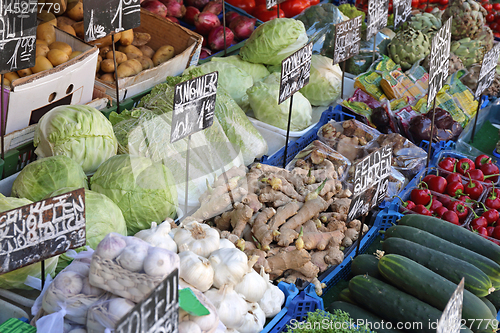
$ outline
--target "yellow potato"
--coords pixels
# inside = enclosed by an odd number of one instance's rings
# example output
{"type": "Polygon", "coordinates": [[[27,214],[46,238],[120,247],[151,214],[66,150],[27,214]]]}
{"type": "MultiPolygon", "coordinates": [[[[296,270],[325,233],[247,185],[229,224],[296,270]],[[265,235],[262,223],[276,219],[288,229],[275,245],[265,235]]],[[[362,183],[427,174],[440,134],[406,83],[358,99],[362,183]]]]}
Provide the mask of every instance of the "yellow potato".
{"type": "Polygon", "coordinates": [[[11,82],[13,82],[15,80],[20,78],[20,76],[16,73],[18,72],[9,72],[11,73],[6,73],[4,76],[5,78],[11,82]]]}
{"type": "Polygon", "coordinates": [[[57,41],[49,45],[49,47],[51,50],[56,49],[58,49],[64,52],[69,56],[73,51],[70,45],[66,43],[57,41]]]}
{"type": "Polygon", "coordinates": [[[132,59],[136,59],[140,57],[140,55],[136,53],[126,53],[127,59],[128,60],[132,59]]]}
{"type": "Polygon", "coordinates": [[[36,33],[37,39],[39,39],[44,40],[48,45],[52,44],[56,39],[55,32],[55,27],[51,23],[47,22],[39,25],[38,24],[37,31],[37,35],[36,33]]]}
{"type": "Polygon", "coordinates": [[[59,49],[52,49],[47,55],[47,59],[51,62],[53,66],[57,66],[69,60],[69,55],[65,52],[59,49]]]}
{"type": "MultiPolygon", "coordinates": [[[[119,51],[115,51],[116,62],[117,64],[118,65],[128,60],[127,56],[123,53],[119,51]]],[[[106,59],[109,59],[113,60],[113,51],[109,51],[106,55],[106,59]]]]}
{"type": "Polygon", "coordinates": [[[126,46],[131,45],[134,39],[134,33],[132,29],[124,31],[121,32],[120,44],[126,46]]]}
{"type": "Polygon", "coordinates": [[[120,45],[118,48],[119,51],[124,53],[126,54],[130,53],[134,53],[138,55],[139,56],[143,56],[143,53],[136,47],[132,45],[124,46],[120,45]]]}
{"type": "MultiPolygon", "coordinates": [[[[83,53],[80,51],[75,51],[71,53],[69,57],[69,61],[70,60],[80,55],[81,54],[83,53]]],[[[101,58],[100,58],[101,60],[103,59],[101,58]]]]}
{"type": "Polygon", "coordinates": [[[113,73],[115,69],[114,67],[114,63],[112,59],[105,59],[101,62],[100,66],[102,71],[106,73],[113,73]]]}
{"type": "Polygon", "coordinates": [[[134,32],[134,38],[132,44],[133,45],[138,47],[141,46],[145,45],[150,41],[151,37],[151,35],[147,33],[139,32],[134,32]]]}
{"type": "Polygon", "coordinates": [[[145,70],[155,67],[154,66],[153,62],[150,58],[143,56],[136,59],[136,60],[140,62],[142,66],[142,69],[145,70]]]}
{"type": "Polygon", "coordinates": [[[71,35],[76,36],[76,33],[73,27],[69,25],[62,25],[57,28],[61,29],[61,30],[66,32],[71,35]]]}
{"type": "Polygon", "coordinates": [[[36,45],[44,45],[48,46],[47,42],[45,40],[37,39],[36,40],[36,45]]]}
{"type": "Polygon", "coordinates": [[[106,54],[110,51],[112,51],[112,46],[106,46],[99,49],[99,54],[102,58],[106,58],[106,54]]]}
{"type": "Polygon", "coordinates": [[[4,80],[3,81],[4,87],[9,87],[11,85],[11,81],[4,77],[4,80]]]}
{"type": "Polygon", "coordinates": [[[169,45],[164,45],[159,48],[154,55],[152,59],[155,66],[157,66],[167,61],[173,57],[174,55],[174,47],[169,45]]]}
{"type": "Polygon", "coordinates": [[[18,72],[16,73],[21,77],[23,77],[28,76],[33,74],[31,69],[29,68],[21,70],[16,71],[18,72]]]}
{"type": "Polygon", "coordinates": [[[37,14],[38,19],[42,20],[41,21],[50,23],[55,26],[57,26],[57,20],[54,14],[45,10],[43,10],[37,14]]]}
{"type": "Polygon", "coordinates": [[[154,56],[155,52],[152,48],[146,45],[142,45],[144,46],[140,46],[139,49],[143,54],[145,56],[149,58],[152,58],[154,56]]]}
{"type": "Polygon", "coordinates": [[[128,77],[136,75],[142,71],[142,67],[141,63],[137,60],[136,59],[132,59],[126,61],[118,66],[117,70],[117,74],[118,78],[128,77]]]}
{"type": "Polygon", "coordinates": [[[37,58],[36,56],[36,61],[35,66],[31,68],[31,69],[33,73],[38,73],[47,70],[52,69],[53,67],[52,63],[45,57],[43,56],[38,56],[37,58]]]}
{"type": "Polygon", "coordinates": [[[66,15],[73,20],[78,22],[83,20],[83,3],[81,2],[72,2],[68,4],[68,7],[66,11],[66,15]]]}
{"type": "MultiPolygon", "coordinates": [[[[112,44],[112,37],[111,35],[107,35],[106,37],[101,38],[94,41],[88,42],[92,45],[94,45],[100,48],[113,45],[112,44]]],[[[120,42],[121,34],[122,33],[118,33],[113,36],[116,44],[119,40],[120,42]]]]}
{"type": "Polygon", "coordinates": [[[77,22],[73,20],[68,17],[64,16],[60,16],[58,17],[57,18],[57,26],[59,27],[63,25],[67,25],[72,26],[77,22]]]}
{"type": "Polygon", "coordinates": [[[100,80],[107,82],[115,82],[114,77],[114,75],[109,73],[105,74],[103,74],[100,78],[100,80]]]}
{"type": "Polygon", "coordinates": [[[43,44],[37,44],[36,47],[36,56],[46,56],[50,50],[48,46],[43,44]]]}
{"type": "Polygon", "coordinates": [[[76,23],[72,25],[73,29],[75,30],[76,36],[82,39],[84,38],[84,25],[83,21],[79,22],[76,22],[76,23]]]}

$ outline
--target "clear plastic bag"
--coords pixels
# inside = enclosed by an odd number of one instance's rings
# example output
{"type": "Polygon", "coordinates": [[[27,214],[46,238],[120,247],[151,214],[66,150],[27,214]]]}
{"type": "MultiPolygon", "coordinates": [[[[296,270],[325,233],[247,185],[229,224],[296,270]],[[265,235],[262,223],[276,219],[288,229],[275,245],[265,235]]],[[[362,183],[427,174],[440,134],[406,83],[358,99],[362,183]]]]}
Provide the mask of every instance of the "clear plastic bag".
{"type": "Polygon", "coordinates": [[[87,333],[103,333],[113,331],[120,320],[132,310],[136,304],[131,301],[121,297],[114,296],[109,299],[97,302],[89,308],[86,322],[87,328],[87,333]]]}

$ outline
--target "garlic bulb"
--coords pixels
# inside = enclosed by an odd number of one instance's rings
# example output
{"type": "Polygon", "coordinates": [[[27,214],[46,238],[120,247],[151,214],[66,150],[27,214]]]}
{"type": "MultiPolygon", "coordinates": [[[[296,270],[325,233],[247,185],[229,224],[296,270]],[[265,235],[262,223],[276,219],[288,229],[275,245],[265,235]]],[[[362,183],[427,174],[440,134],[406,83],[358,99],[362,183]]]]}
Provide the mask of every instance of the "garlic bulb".
{"type": "Polygon", "coordinates": [[[177,268],[178,269],[180,265],[180,260],[178,255],[174,252],[170,251],[166,249],[155,247],[150,247],[148,254],[144,261],[144,269],[145,273],[151,276],[165,276],[169,274],[177,268]]]}
{"type": "Polygon", "coordinates": [[[263,268],[261,268],[261,272],[260,274],[267,283],[267,288],[262,298],[257,302],[265,314],[266,318],[271,318],[277,315],[281,310],[283,304],[285,300],[285,296],[283,292],[276,286],[269,281],[269,275],[265,273],[263,268]]]}
{"type": "Polygon", "coordinates": [[[148,254],[149,247],[147,243],[141,244],[137,244],[129,245],[123,250],[116,260],[123,268],[128,270],[132,272],[138,272],[143,270],[144,260],[148,254]]]}
{"type": "Polygon", "coordinates": [[[230,241],[228,239],[222,238],[224,239],[220,239],[219,249],[220,248],[236,248],[234,244],[230,241]]]}
{"type": "Polygon", "coordinates": [[[177,245],[170,235],[171,228],[169,220],[167,220],[162,223],[158,225],[153,221],[150,229],[141,230],[133,236],[139,238],[147,242],[151,245],[157,247],[163,248],[171,251],[177,253],[177,245]]]}
{"type": "Polygon", "coordinates": [[[229,328],[224,332],[229,333],[241,333],[237,330],[232,328],[229,328]]]}
{"type": "Polygon", "coordinates": [[[248,303],[248,310],[245,316],[243,325],[237,328],[240,333],[258,333],[262,331],[265,325],[266,317],[264,313],[257,303],[248,303]]]}
{"type": "Polygon", "coordinates": [[[69,333],[87,333],[87,330],[82,328],[77,328],[75,329],[74,329],[68,332],[69,333]]]}
{"type": "Polygon", "coordinates": [[[202,304],[209,310],[210,314],[203,316],[194,316],[179,308],[179,315],[180,321],[190,321],[196,323],[200,328],[202,333],[214,333],[220,323],[216,308],[205,295],[198,290],[190,288],[194,294],[200,302],[202,304]]]}
{"type": "Polygon", "coordinates": [[[124,237],[116,233],[110,233],[104,237],[98,245],[95,251],[96,254],[103,259],[112,260],[118,256],[127,245],[126,241],[125,241],[124,237]]]}
{"type": "Polygon", "coordinates": [[[81,293],[83,285],[83,281],[81,276],[78,273],[70,271],[63,271],[58,275],[54,281],[54,287],[60,291],[67,296],[73,296],[81,293]]]}
{"type": "Polygon", "coordinates": [[[178,326],[178,332],[181,333],[202,333],[202,332],[199,326],[195,323],[191,321],[182,321],[184,322],[180,322],[178,326]]]}
{"type": "Polygon", "coordinates": [[[264,278],[253,269],[253,265],[256,263],[260,256],[252,256],[248,261],[248,271],[240,282],[234,288],[236,292],[244,296],[248,302],[258,302],[262,297],[267,289],[268,280],[267,282],[264,278]]]}
{"type": "Polygon", "coordinates": [[[211,289],[205,292],[205,296],[210,300],[217,310],[220,319],[227,328],[237,328],[244,324],[244,318],[247,312],[247,302],[238,294],[234,291],[232,285],[226,285],[219,290],[215,289],[211,289]]]}
{"type": "Polygon", "coordinates": [[[124,298],[118,297],[109,301],[108,306],[108,311],[110,315],[111,316],[117,321],[118,321],[127,314],[134,308],[135,304],[129,300],[128,300],[124,298]]]}
{"type": "Polygon", "coordinates": [[[211,265],[209,260],[190,251],[184,251],[179,253],[180,262],[180,266],[179,277],[196,288],[203,292],[207,291],[212,286],[214,277],[214,271],[211,265]]]}
{"type": "Polygon", "coordinates": [[[89,283],[89,279],[87,277],[83,279],[83,286],[81,292],[83,294],[90,296],[98,296],[104,293],[105,291],[97,287],[93,286],[89,283]]]}
{"type": "Polygon", "coordinates": [[[91,265],[82,262],[78,260],[73,260],[70,265],[65,268],[64,271],[69,271],[78,273],[81,276],[89,276],[90,266],[91,265]]]}
{"type": "Polygon", "coordinates": [[[179,289],[189,288],[193,290],[197,290],[197,288],[196,288],[182,279],[183,278],[179,278],[179,289]]]}
{"type": "Polygon", "coordinates": [[[238,249],[228,248],[224,248],[214,251],[209,258],[210,262],[215,272],[213,286],[220,289],[223,285],[230,284],[234,286],[240,282],[245,274],[248,270],[248,260],[246,254],[238,249]]]}
{"type": "Polygon", "coordinates": [[[180,228],[175,229],[181,229],[175,232],[174,239],[178,246],[185,244],[188,246],[189,250],[203,257],[208,257],[211,253],[219,248],[220,239],[219,234],[216,229],[212,228],[206,224],[201,224],[197,222],[191,222],[180,228]]]}

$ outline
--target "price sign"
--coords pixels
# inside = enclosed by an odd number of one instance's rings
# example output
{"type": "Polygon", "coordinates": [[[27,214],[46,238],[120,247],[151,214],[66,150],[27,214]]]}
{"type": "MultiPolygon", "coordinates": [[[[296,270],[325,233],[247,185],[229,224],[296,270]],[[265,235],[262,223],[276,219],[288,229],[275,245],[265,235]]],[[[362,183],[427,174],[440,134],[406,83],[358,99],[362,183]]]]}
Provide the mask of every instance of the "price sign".
{"type": "Polygon", "coordinates": [[[0,0],[0,74],[4,74],[10,72],[32,67],[35,65],[36,43],[37,11],[37,0],[0,0]]]}
{"type": "Polygon", "coordinates": [[[0,274],[8,272],[52,257],[65,252],[70,249],[77,248],[85,245],[86,241],[85,218],[85,193],[83,188],[4,212],[0,214],[0,274]]]}
{"type": "Polygon", "coordinates": [[[368,4],[367,21],[367,40],[369,40],[379,32],[379,31],[387,26],[388,14],[388,0],[369,0],[368,4]]]}
{"type": "Polygon", "coordinates": [[[169,142],[173,143],[189,135],[197,132],[209,127],[213,124],[213,120],[215,107],[218,78],[218,73],[217,71],[177,84],[175,87],[171,137],[169,142]]]}
{"type": "Polygon", "coordinates": [[[85,41],[92,41],[106,36],[110,33],[115,32],[117,33],[121,31],[132,29],[140,25],[140,0],[85,0],[84,5],[84,21],[85,41]]]}
{"type": "Polygon", "coordinates": [[[287,0],[266,0],[266,8],[269,9],[270,9],[275,6],[282,3],[283,2],[287,0]]]}
{"type": "Polygon", "coordinates": [[[133,333],[140,332],[155,333],[178,332],[179,310],[178,285],[178,270],[176,269],[161,282],[142,302],[137,304],[130,312],[121,319],[116,326],[115,333],[133,333]]]}
{"type": "Polygon", "coordinates": [[[309,81],[311,64],[313,43],[309,43],[282,61],[279,98],[278,104],[282,103],[292,95],[308,84],[309,81]]]}
{"type": "Polygon", "coordinates": [[[475,96],[476,99],[479,100],[483,92],[490,87],[493,82],[495,76],[498,59],[500,55],[500,44],[497,43],[492,49],[485,54],[483,60],[479,76],[478,84],[476,89],[475,96]]]}
{"type": "Polygon", "coordinates": [[[394,0],[393,4],[394,18],[394,29],[396,30],[404,23],[410,18],[412,9],[411,2],[411,0],[394,0]]]}
{"type": "Polygon", "coordinates": [[[449,63],[451,40],[451,17],[445,23],[439,30],[432,40],[429,65],[430,63],[429,78],[429,89],[427,103],[428,101],[428,107],[434,99],[441,88],[446,81],[449,73],[449,63]]]}
{"type": "Polygon", "coordinates": [[[461,281],[452,295],[444,310],[438,323],[436,333],[458,333],[461,331],[462,319],[463,296],[464,288],[464,277],[461,281]]]}
{"type": "Polygon", "coordinates": [[[362,16],[358,16],[350,20],[336,24],[335,27],[334,54],[333,63],[334,65],[344,61],[359,53],[361,37],[362,16]]]}
{"type": "Polygon", "coordinates": [[[377,206],[385,199],[388,189],[389,177],[391,173],[392,149],[389,145],[375,151],[354,166],[354,181],[353,196],[348,215],[349,221],[367,213],[372,207],[377,206]]]}

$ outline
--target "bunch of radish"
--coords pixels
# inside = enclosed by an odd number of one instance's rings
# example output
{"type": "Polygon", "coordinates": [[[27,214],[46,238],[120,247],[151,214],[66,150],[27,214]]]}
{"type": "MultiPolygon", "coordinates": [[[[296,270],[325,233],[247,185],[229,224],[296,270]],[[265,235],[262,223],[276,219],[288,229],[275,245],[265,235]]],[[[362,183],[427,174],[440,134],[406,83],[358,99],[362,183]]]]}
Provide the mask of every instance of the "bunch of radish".
{"type": "Polygon", "coordinates": [[[219,17],[222,12],[222,0],[216,0],[212,1],[206,0],[146,0],[140,4],[145,9],[170,20],[177,23],[181,20],[190,25],[195,27],[194,31],[198,33],[204,37],[203,48],[200,57],[202,59],[208,57],[214,52],[224,49],[225,44],[228,48],[236,41],[240,41],[248,38],[255,28],[256,19],[244,16],[232,11],[226,12],[226,28],[222,27],[222,23],[219,17]]]}

